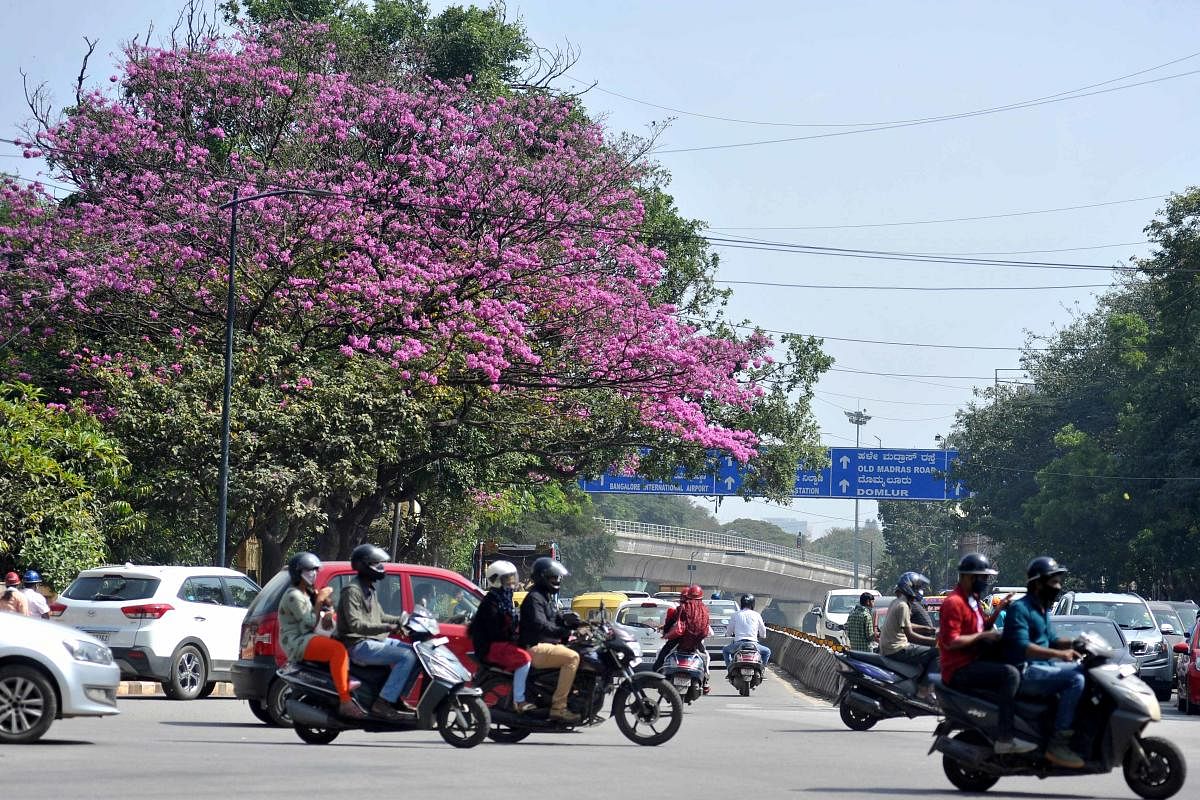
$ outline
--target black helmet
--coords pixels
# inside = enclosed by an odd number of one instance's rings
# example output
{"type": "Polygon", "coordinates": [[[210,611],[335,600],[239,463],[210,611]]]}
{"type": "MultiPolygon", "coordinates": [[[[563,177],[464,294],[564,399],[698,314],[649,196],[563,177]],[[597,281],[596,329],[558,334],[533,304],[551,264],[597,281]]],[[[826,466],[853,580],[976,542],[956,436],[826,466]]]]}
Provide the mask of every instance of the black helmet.
{"type": "Polygon", "coordinates": [[[739,599],[739,605],[741,609],[754,609],[756,601],[754,594],[743,594],[739,599]]]}
{"type": "Polygon", "coordinates": [[[352,567],[360,578],[367,581],[375,581],[381,579],[385,573],[384,565],[389,559],[387,552],[376,546],[365,543],[356,547],[351,553],[350,562],[352,567]]]}
{"type": "Polygon", "coordinates": [[[301,578],[301,573],[311,569],[318,569],[321,565],[320,559],[314,554],[310,552],[302,552],[293,556],[287,563],[287,569],[291,583],[295,584],[299,582],[301,578]]]}
{"type": "Polygon", "coordinates": [[[556,594],[561,587],[562,579],[569,574],[568,570],[559,562],[549,557],[540,557],[534,561],[531,570],[531,577],[535,586],[539,589],[556,594]]]}
{"type": "Polygon", "coordinates": [[[929,579],[925,576],[919,573],[910,571],[902,574],[898,581],[896,588],[896,593],[905,595],[916,600],[922,600],[926,592],[930,585],[929,579]]]}
{"type": "Polygon", "coordinates": [[[969,553],[960,560],[958,567],[959,574],[964,574],[985,575],[994,576],[998,574],[997,571],[991,568],[990,563],[987,557],[980,553],[969,553]]]}
{"type": "Polygon", "coordinates": [[[1040,579],[1066,574],[1070,571],[1060,565],[1053,557],[1043,556],[1034,559],[1030,562],[1027,568],[1027,584],[1040,579]]]}

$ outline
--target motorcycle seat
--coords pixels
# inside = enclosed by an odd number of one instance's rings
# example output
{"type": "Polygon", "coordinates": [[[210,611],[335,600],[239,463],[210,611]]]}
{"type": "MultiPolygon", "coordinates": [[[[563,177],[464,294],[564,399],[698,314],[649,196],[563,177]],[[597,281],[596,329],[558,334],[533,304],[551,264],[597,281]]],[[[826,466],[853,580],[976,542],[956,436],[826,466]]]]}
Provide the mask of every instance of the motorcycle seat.
{"type": "Polygon", "coordinates": [[[862,651],[849,651],[846,656],[853,660],[890,670],[907,678],[914,678],[921,674],[924,669],[920,666],[894,660],[875,653],[870,653],[862,651]]]}

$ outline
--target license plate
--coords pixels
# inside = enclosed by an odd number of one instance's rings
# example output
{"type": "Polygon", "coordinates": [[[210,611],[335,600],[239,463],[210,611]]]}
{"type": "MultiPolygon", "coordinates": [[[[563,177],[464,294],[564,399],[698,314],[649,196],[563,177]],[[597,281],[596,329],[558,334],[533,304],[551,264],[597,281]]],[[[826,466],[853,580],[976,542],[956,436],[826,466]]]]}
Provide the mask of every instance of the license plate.
{"type": "Polygon", "coordinates": [[[684,676],[675,676],[673,680],[675,686],[683,688],[689,687],[691,684],[691,678],[684,676]]]}
{"type": "Polygon", "coordinates": [[[751,678],[755,672],[750,669],[742,668],[740,671],[743,677],[747,678],[751,678]]]}
{"type": "Polygon", "coordinates": [[[722,625],[712,625],[714,635],[719,636],[723,636],[726,630],[726,626],[722,625]]]}
{"type": "Polygon", "coordinates": [[[103,642],[108,642],[114,632],[112,631],[102,631],[96,630],[80,629],[85,633],[103,642]]]}

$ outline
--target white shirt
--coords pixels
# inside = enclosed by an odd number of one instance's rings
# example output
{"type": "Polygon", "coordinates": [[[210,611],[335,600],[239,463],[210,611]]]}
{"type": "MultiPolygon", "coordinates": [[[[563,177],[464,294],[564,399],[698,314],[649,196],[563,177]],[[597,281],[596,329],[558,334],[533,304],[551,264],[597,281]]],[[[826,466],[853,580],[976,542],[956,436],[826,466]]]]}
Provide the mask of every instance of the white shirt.
{"type": "Polygon", "coordinates": [[[734,641],[747,640],[756,641],[760,638],[766,638],[766,629],[762,616],[756,611],[752,609],[741,609],[732,615],[727,628],[727,634],[732,637],[734,641]]]}
{"type": "Polygon", "coordinates": [[[48,603],[43,595],[35,589],[27,587],[21,590],[23,594],[28,602],[29,616],[33,617],[40,618],[49,613],[49,607],[48,603]]]}

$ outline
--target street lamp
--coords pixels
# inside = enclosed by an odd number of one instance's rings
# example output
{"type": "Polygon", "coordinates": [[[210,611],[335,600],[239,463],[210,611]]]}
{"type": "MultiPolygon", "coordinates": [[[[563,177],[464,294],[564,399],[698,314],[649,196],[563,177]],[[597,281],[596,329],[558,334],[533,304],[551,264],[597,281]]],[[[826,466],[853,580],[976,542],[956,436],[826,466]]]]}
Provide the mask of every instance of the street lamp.
{"type": "Polygon", "coordinates": [[[230,209],[231,213],[228,260],[223,400],[221,426],[221,461],[219,471],[219,489],[217,523],[218,544],[217,553],[217,566],[226,567],[228,491],[229,455],[230,445],[230,413],[233,378],[233,361],[236,305],[235,280],[238,209],[240,204],[269,197],[298,194],[319,197],[332,196],[332,192],[300,188],[274,190],[243,197],[239,197],[239,190],[235,187],[232,200],[219,206],[220,210],[230,209]]]}
{"type": "MultiPolygon", "coordinates": [[[[859,588],[859,550],[858,545],[859,523],[859,498],[856,490],[855,502],[854,522],[853,561],[854,588],[859,588]]],[[[855,425],[856,429],[855,445],[856,451],[860,446],[861,427],[872,419],[862,409],[855,411],[844,411],[851,424],[855,425]]]]}

